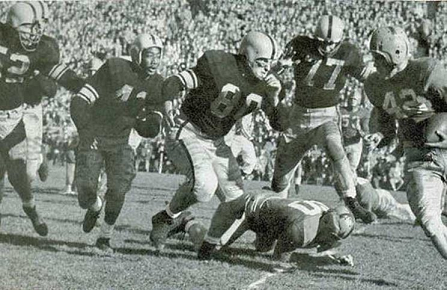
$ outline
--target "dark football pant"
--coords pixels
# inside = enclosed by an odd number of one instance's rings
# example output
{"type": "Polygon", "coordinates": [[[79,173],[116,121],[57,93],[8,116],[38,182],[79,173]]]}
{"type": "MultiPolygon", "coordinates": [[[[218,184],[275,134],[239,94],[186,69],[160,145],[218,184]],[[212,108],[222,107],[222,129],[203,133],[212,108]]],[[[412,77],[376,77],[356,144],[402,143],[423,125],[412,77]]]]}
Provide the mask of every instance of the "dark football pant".
{"type": "Polygon", "coordinates": [[[93,205],[97,200],[98,180],[102,167],[105,166],[105,170],[107,177],[107,190],[105,196],[106,205],[105,208],[105,221],[110,225],[115,224],[124,203],[126,193],[130,190],[131,184],[136,175],[134,163],[134,152],[130,145],[124,145],[116,148],[107,150],[89,149],[80,149],[77,153],[76,158],[75,181],[78,192],[78,201],[81,208],[87,209],[93,205]]]}

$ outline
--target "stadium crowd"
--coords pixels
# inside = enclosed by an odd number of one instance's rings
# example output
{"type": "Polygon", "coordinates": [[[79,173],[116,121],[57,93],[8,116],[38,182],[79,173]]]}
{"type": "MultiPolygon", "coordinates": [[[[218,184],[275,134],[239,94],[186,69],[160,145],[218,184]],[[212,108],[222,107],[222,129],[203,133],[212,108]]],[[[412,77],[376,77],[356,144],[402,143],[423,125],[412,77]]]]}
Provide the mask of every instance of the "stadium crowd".
{"type": "MultiPolygon", "coordinates": [[[[344,1],[300,1],[296,0],[274,1],[267,0],[225,1],[177,0],[155,1],[59,1],[49,2],[52,18],[46,33],[56,38],[60,46],[63,61],[78,73],[87,76],[95,61],[102,61],[111,56],[128,56],[128,48],[135,35],[146,31],[157,35],[165,42],[160,72],[165,77],[191,66],[205,50],[218,49],[235,52],[243,35],[250,30],[260,30],[275,36],[281,48],[296,34],[311,34],[318,18],[328,11],[344,20],[346,25],[346,35],[359,45],[363,53],[367,53],[368,36],[372,27],[383,25],[401,25],[413,37],[414,55],[425,45],[429,55],[446,61],[447,35],[443,30],[447,23],[447,4],[438,2],[436,21],[427,21],[426,13],[432,13],[425,4],[409,1],[400,2],[394,1],[385,2],[356,0],[344,1]]],[[[58,97],[44,101],[44,122],[45,128],[44,141],[47,146],[47,155],[54,163],[63,162],[66,152],[76,133],[69,114],[70,93],[61,88],[58,97]]],[[[258,159],[254,172],[247,178],[269,180],[272,175],[277,133],[268,126],[265,116],[257,113],[253,139],[258,159]]],[[[358,169],[359,175],[375,181],[376,186],[395,188],[389,182],[396,170],[402,175],[401,160],[388,157],[388,163],[381,162],[393,149],[384,148],[365,153],[358,169]]],[[[159,172],[175,172],[164,152],[163,138],[145,140],[137,151],[138,169],[159,172]]],[[[303,183],[328,184],[332,182],[331,168],[324,153],[318,149],[310,151],[303,160],[303,183]]],[[[360,84],[350,81],[340,97],[347,101],[360,84]]],[[[288,90],[286,101],[290,104],[293,86],[291,72],[287,72],[288,90]]],[[[1,6],[4,12],[10,4],[3,2],[1,6]]],[[[369,108],[368,100],[363,100],[362,106],[369,108]]],[[[367,61],[371,56],[365,55],[367,61]]]]}

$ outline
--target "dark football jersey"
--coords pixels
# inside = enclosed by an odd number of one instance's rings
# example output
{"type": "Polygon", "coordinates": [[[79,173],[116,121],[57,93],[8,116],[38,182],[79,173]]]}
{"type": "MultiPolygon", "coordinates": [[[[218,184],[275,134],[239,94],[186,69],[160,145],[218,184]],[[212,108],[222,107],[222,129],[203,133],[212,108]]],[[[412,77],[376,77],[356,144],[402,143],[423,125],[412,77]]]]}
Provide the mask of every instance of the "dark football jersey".
{"type": "Polygon", "coordinates": [[[320,202],[311,200],[301,201],[280,198],[277,194],[263,194],[254,196],[248,203],[246,210],[246,214],[250,229],[256,232],[268,233],[272,239],[276,239],[280,238],[298,247],[302,247],[315,246],[313,242],[318,232],[319,222],[320,218],[326,210],[330,210],[327,206],[320,202]]]}
{"type": "Polygon", "coordinates": [[[297,36],[286,45],[287,57],[291,56],[294,63],[294,77],[296,85],[294,102],[302,107],[311,108],[323,108],[333,106],[339,103],[339,95],[340,91],[345,85],[348,76],[354,77],[360,80],[364,78],[367,71],[366,67],[363,62],[362,56],[359,49],[353,44],[347,41],[343,41],[335,52],[329,56],[324,56],[319,53],[318,48],[319,41],[315,39],[305,36],[297,36]]]}
{"type": "Polygon", "coordinates": [[[216,138],[224,136],[229,132],[237,120],[259,108],[261,108],[262,100],[266,94],[266,86],[265,82],[257,79],[253,76],[245,60],[242,56],[232,54],[221,51],[207,51],[198,61],[196,66],[193,70],[201,85],[194,89],[190,90],[186,96],[181,109],[191,122],[199,128],[204,133],[211,138],[216,138]]]}
{"type": "Polygon", "coordinates": [[[0,73],[0,110],[7,110],[16,108],[22,104],[24,99],[23,84],[26,78],[28,78],[37,70],[48,74],[51,68],[59,62],[59,51],[53,38],[43,36],[36,50],[31,52],[26,51],[21,47],[19,42],[14,36],[15,30],[4,24],[0,24],[0,63],[2,67],[0,73]]]}
{"type": "MultiPolygon", "coordinates": [[[[428,58],[422,58],[415,60],[410,60],[406,68],[390,79],[384,79],[377,73],[371,74],[365,83],[365,91],[370,101],[375,107],[398,120],[399,124],[399,134],[403,141],[409,141],[417,145],[421,145],[425,142],[424,137],[424,129],[427,119],[437,112],[447,112],[447,73],[440,62],[434,59],[428,58]]],[[[381,126],[387,127],[389,119],[383,119],[381,126]]]]}
{"type": "Polygon", "coordinates": [[[92,118],[91,123],[92,129],[100,145],[106,146],[127,143],[131,128],[133,127],[133,121],[144,105],[155,107],[162,105],[161,92],[163,78],[160,74],[156,74],[147,79],[142,76],[138,67],[131,62],[121,58],[111,58],[90,78],[86,81],[97,91],[98,97],[92,108],[91,114],[92,118]]]}

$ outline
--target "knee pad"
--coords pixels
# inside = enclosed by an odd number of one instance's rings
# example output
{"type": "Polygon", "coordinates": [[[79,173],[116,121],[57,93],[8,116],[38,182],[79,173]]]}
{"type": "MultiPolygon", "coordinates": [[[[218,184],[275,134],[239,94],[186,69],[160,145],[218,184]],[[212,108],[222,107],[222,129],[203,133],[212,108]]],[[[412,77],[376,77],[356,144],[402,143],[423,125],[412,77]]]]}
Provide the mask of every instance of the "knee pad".
{"type": "Polygon", "coordinates": [[[214,172],[210,172],[210,173],[198,175],[199,176],[195,176],[193,183],[193,193],[198,201],[201,202],[208,202],[211,200],[215,193],[218,187],[218,181],[217,177],[214,172]]]}
{"type": "Polygon", "coordinates": [[[37,172],[41,163],[41,160],[37,159],[33,159],[31,160],[27,160],[26,169],[26,171],[29,181],[32,182],[36,179],[37,175],[37,172]]]}

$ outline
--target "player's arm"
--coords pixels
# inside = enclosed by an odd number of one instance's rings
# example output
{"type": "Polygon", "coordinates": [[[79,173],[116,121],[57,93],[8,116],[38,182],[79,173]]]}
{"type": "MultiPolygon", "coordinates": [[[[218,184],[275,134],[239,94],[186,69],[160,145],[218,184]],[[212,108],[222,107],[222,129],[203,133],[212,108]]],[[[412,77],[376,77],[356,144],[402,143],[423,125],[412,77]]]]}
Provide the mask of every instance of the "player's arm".
{"type": "Polygon", "coordinates": [[[56,41],[47,40],[41,44],[42,48],[35,53],[29,55],[30,67],[53,80],[71,92],[78,93],[85,84],[85,80],[77,75],[77,74],[66,65],[60,62],[60,53],[59,48],[56,41]]]}
{"type": "Polygon", "coordinates": [[[165,102],[164,109],[164,113],[166,120],[171,127],[175,125],[174,118],[174,113],[173,100],[179,97],[181,93],[187,90],[196,89],[204,83],[203,79],[211,77],[211,73],[207,62],[206,57],[202,56],[198,61],[196,67],[189,69],[187,69],[175,75],[168,77],[164,82],[162,88],[162,98],[165,102]]]}
{"type": "Polygon", "coordinates": [[[104,91],[106,87],[107,88],[111,88],[113,80],[111,80],[111,75],[109,72],[109,64],[107,61],[97,72],[95,75],[88,79],[88,82],[85,83],[79,91],[72,99],[70,105],[70,113],[74,123],[79,131],[87,129],[91,118],[91,113],[90,115],[91,108],[99,98],[100,94],[108,94],[104,91]]]}
{"type": "Polygon", "coordinates": [[[269,122],[272,128],[278,131],[283,131],[284,129],[281,123],[281,110],[286,110],[286,106],[282,101],[285,97],[285,90],[283,88],[281,83],[275,74],[270,74],[265,78],[266,86],[266,97],[262,103],[262,109],[266,114],[269,120],[269,122]]]}
{"type": "MultiPolygon", "coordinates": [[[[441,64],[437,62],[433,64],[434,67],[426,82],[426,87],[424,88],[427,93],[427,98],[430,99],[436,112],[447,112],[447,72],[441,64]]],[[[440,138],[439,142],[430,142],[425,143],[426,146],[447,149],[447,135],[440,130],[435,132],[440,138]]]]}

